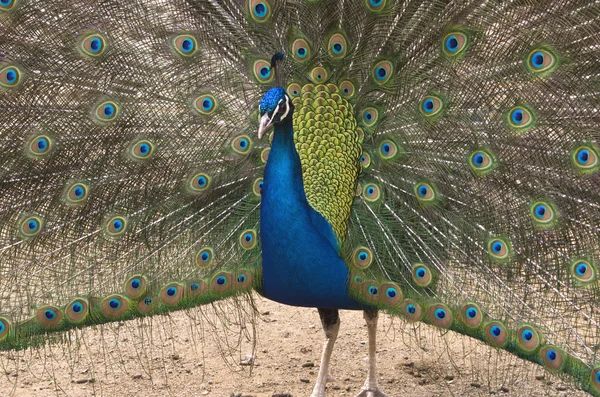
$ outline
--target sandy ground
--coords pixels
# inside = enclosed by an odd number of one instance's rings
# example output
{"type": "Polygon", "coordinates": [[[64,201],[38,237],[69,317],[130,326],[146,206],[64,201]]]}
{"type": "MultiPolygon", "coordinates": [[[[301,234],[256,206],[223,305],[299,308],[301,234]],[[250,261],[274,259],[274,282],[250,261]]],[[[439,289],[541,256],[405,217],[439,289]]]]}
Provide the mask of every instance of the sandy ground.
{"type": "MultiPolygon", "coordinates": [[[[316,379],[324,336],[316,309],[288,307],[257,297],[255,302],[260,314],[254,328],[235,319],[241,316],[218,314],[224,311],[231,312],[231,305],[217,311],[210,310],[179,312],[152,320],[137,320],[69,333],[63,342],[21,352],[0,353],[0,396],[172,396],[281,397],[310,395],[316,379]]],[[[378,338],[378,369],[381,388],[389,397],[400,396],[585,396],[558,378],[547,373],[540,366],[528,363],[475,341],[449,333],[443,336],[439,330],[422,324],[410,324],[381,314],[378,338]]],[[[328,385],[328,396],[354,396],[360,391],[367,374],[367,331],[361,312],[343,311],[341,315],[342,324],[331,365],[331,374],[336,380],[328,385]]]]}

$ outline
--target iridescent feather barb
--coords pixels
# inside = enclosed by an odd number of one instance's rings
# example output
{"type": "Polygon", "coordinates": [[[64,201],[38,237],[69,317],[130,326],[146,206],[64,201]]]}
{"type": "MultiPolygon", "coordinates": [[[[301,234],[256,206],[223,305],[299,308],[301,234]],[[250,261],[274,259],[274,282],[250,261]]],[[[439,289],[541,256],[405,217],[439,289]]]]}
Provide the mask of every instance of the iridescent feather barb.
{"type": "MultiPolygon", "coordinates": [[[[600,121],[598,114],[600,11],[598,5],[573,2],[466,2],[368,0],[360,1],[199,1],[44,2],[0,0],[0,106],[2,113],[0,220],[0,349],[17,349],[45,343],[47,333],[195,307],[233,296],[241,306],[253,289],[271,299],[295,305],[320,307],[331,347],[337,333],[337,308],[364,309],[370,333],[374,333],[377,309],[467,335],[564,375],[592,395],[600,395],[599,245],[600,121]],[[257,140],[257,130],[273,126],[269,139],[257,140]]],[[[319,377],[313,396],[324,396],[324,381],[326,373],[319,377]]],[[[364,391],[374,393],[378,385],[369,377],[364,391]]]]}

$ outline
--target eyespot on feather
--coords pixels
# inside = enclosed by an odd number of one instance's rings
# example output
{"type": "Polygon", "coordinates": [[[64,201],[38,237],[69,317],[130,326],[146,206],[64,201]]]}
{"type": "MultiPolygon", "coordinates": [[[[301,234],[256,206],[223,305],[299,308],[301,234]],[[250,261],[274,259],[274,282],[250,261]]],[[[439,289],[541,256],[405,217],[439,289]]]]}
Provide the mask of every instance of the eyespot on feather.
{"type": "Polygon", "coordinates": [[[534,126],[535,122],[535,116],[533,110],[523,105],[519,105],[510,109],[506,117],[507,122],[510,127],[516,130],[520,131],[524,131],[534,126]]]}
{"type": "Polygon", "coordinates": [[[298,97],[301,95],[302,91],[300,84],[296,83],[292,83],[288,85],[287,92],[290,97],[295,98],[293,97],[298,97]]]}
{"type": "Polygon", "coordinates": [[[477,328],[482,324],[483,318],[483,312],[477,304],[469,302],[462,306],[461,311],[461,320],[467,327],[472,329],[477,328]]]}
{"type": "Polygon", "coordinates": [[[350,275],[349,284],[349,289],[357,293],[361,293],[363,289],[363,285],[365,280],[364,275],[355,271],[351,271],[350,275]]]}
{"type": "Polygon", "coordinates": [[[196,298],[204,294],[208,291],[208,284],[203,280],[190,280],[186,285],[185,296],[191,299],[196,298]]]}
{"type": "Polygon", "coordinates": [[[148,282],[145,276],[141,275],[132,275],[125,283],[124,288],[126,295],[132,299],[136,300],[146,295],[147,293],[148,282]]]}
{"type": "Polygon", "coordinates": [[[591,285],[596,282],[597,272],[597,268],[589,261],[582,259],[577,259],[572,261],[570,267],[570,273],[574,279],[575,283],[581,286],[591,285]]]}
{"type": "Polygon", "coordinates": [[[249,229],[244,231],[240,234],[239,240],[240,244],[244,250],[250,250],[256,247],[257,245],[257,234],[255,230],[253,229],[249,229]]]}
{"type": "Polygon", "coordinates": [[[380,303],[381,303],[387,306],[394,307],[398,306],[401,302],[403,297],[402,291],[398,285],[391,283],[383,283],[380,288],[380,303]]]}
{"type": "Polygon", "coordinates": [[[153,143],[145,139],[143,139],[138,141],[134,142],[129,152],[131,157],[136,160],[146,160],[150,158],[154,152],[154,147],[153,143]]]}
{"type": "MultiPolygon", "coordinates": [[[[591,374],[591,378],[590,380],[592,387],[595,391],[600,392],[600,366],[594,369],[591,374]]],[[[1,339],[1,334],[0,336],[0,341],[1,339]]]]}
{"type": "Polygon", "coordinates": [[[361,145],[364,141],[365,134],[362,128],[356,128],[355,132],[356,132],[358,139],[359,143],[361,143],[361,145]]]}
{"type": "Polygon", "coordinates": [[[76,298],[68,304],[65,309],[65,314],[68,320],[73,323],[79,323],[86,319],[86,318],[89,313],[89,303],[87,299],[83,298],[76,298]]]}
{"type": "Polygon", "coordinates": [[[97,57],[104,53],[106,46],[106,41],[102,35],[96,33],[85,36],[81,39],[80,45],[80,49],[83,54],[90,57],[97,57]]]}
{"type": "Polygon", "coordinates": [[[182,284],[176,283],[169,283],[162,288],[159,294],[160,301],[166,305],[170,306],[178,304],[183,299],[184,295],[184,288],[182,284]]]}
{"type": "Polygon", "coordinates": [[[372,75],[373,79],[377,84],[382,85],[388,82],[392,76],[394,71],[394,68],[392,63],[386,60],[384,60],[377,63],[372,69],[372,75]]]}
{"type": "Polygon", "coordinates": [[[313,68],[310,74],[310,77],[312,81],[316,84],[321,84],[328,80],[328,73],[326,69],[320,66],[313,68]]]}
{"type": "Polygon", "coordinates": [[[387,0],[364,0],[366,5],[367,9],[374,12],[378,12],[382,11],[385,7],[387,2],[387,0]]]}
{"type": "Polygon", "coordinates": [[[262,188],[264,183],[264,182],[263,178],[258,178],[254,181],[253,186],[253,194],[257,197],[261,197],[262,188]]]}
{"type": "Polygon", "coordinates": [[[112,101],[104,101],[97,106],[94,114],[97,121],[104,122],[108,122],[112,121],[116,119],[119,113],[120,109],[116,103],[112,101]]]}
{"type": "Polygon", "coordinates": [[[433,203],[437,198],[437,193],[435,189],[431,183],[425,182],[421,182],[416,184],[415,185],[414,190],[416,198],[423,204],[433,203]]]}
{"type": "Polygon", "coordinates": [[[0,316],[0,341],[2,341],[7,338],[10,334],[13,326],[12,321],[8,318],[4,316],[0,316]]]}
{"type": "Polygon", "coordinates": [[[600,160],[597,148],[592,145],[581,145],[576,148],[571,154],[571,158],[576,170],[582,173],[589,173],[597,171],[600,167],[600,160]]]}
{"type": "Polygon", "coordinates": [[[0,87],[7,89],[13,88],[17,86],[21,83],[22,79],[22,73],[19,67],[12,65],[5,65],[4,67],[0,66],[0,87]]]}
{"type": "Polygon", "coordinates": [[[126,231],[128,224],[126,218],[119,216],[115,216],[110,218],[106,224],[105,228],[108,235],[112,237],[116,237],[122,235],[126,231]]]}
{"type": "Polygon", "coordinates": [[[349,80],[345,80],[341,82],[339,86],[341,95],[347,99],[351,99],[355,96],[356,90],[354,84],[349,80]]]}
{"type": "Polygon", "coordinates": [[[211,282],[211,286],[212,290],[218,293],[223,293],[229,291],[232,287],[232,274],[225,272],[219,272],[212,278],[211,282]]]}
{"type": "Polygon", "coordinates": [[[379,112],[376,108],[372,107],[367,107],[369,108],[364,109],[362,113],[362,119],[363,123],[367,128],[371,128],[376,125],[379,120],[379,112]]]}
{"type": "Polygon", "coordinates": [[[42,218],[35,216],[28,216],[21,220],[19,227],[19,231],[22,236],[28,238],[32,238],[37,236],[43,230],[44,222],[42,218]]]}
{"type": "Polygon", "coordinates": [[[557,58],[555,54],[551,51],[543,48],[538,48],[530,52],[527,57],[526,63],[529,71],[538,74],[546,74],[550,72],[556,68],[557,64],[557,58]]]}
{"type": "Polygon", "coordinates": [[[541,339],[539,334],[536,329],[529,325],[522,325],[517,331],[517,346],[522,350],[529,353],[535,351],[540,347],[541,339]]]}
{"type": "Polygon", "coordinates": [[[328,41],[328,54],[334,59],[341,59],[345,57],[348,52],[348,48],[346,39],[343,34],[339,33],[335,33],[331,35],[328,41]]]}
{"type": "Polygon", "coordinates": [[[258,82],[263,84],[267,84],[271,82],[274,78],[274,74],[271,69],[270,62],[263,60],[256,60],[253,65],[253,69],[254,75],[258,82]]]}
{"type": "Polygon", "coordinates": [[[129,305],[129,301],[122,296],[117,294],[112,294],[103,299],[100,305],[101,310],[103,314],[109,318],[113,319],[121,317],[128,311],[129,305]]]}
{"type": "Polygon", "coordinates": [[[155,297],[151,296],[152,295],[147,295],[138,301],[137,306],[138,310],[142,313],[148,315],[148,314],[152,314],[155,310],[156,306],[155,305],[155,297]]]}
{"type": "Polygon", "coordinates": [[[433,280],[433,276],[431,271],[428,266],[422,263],[417,263],[412,266],[411,272],[413,281],[416,286],[420,287],[425,288],[430,286],[433,280]]]}
{"type": "Polygon", "coordinates": [[[363,168],[369,168],[371,164],[371,157],[368,152],[363,152],[359,160],[360,163],[363,168]]]}
{"type": "Polygon", "coordinates": [[[366,269],[372,264],[373,260],[373,255],[370,249],[361,245],[360,247],[356,248],[353,253],[352,258],[354,265],[361,269],[366,269]]]}
{"type": "Polygon", "coordinates": [[[391,141],[393,140],[385,139],[387,140],[382,141],[379,147],[379,154],[382,159],[386,160],[390,160],[394,158],[398,153],[398,148],[395,142],[391,141]]]}
{"type": "Polygon", "coordinates": [[[444,54],[450,57],[455,57],[465,51],[468,45],[469,40],[467,35],[463,33],[459,32],[451,32],[444,37],[442,46],[444,54]]]}
{"type": "MultiPolygon", "coordinates": [[[[0,12],[6,12],[10,11],[15,8],[15,6],[18,0],[1,0],[0,3],[0,12]]],[[[1,336],[0,338],[1,340],[1,336]]]]}
{"type": "Polygon", "coordinates": [[[187,57],[194,55],[197,51],[198,47],[197,41],[195,37],[189,34],[182,34],[175,36],[172,40],[172,47],[178,55],[182,56],[187,57]]]}
{"type": "Polygon", "coordinates": [[[237,271],[233,278],[234,288],[239,291],[243,291],[251,289],[253,284],[253,278],[252,273],[247,270],[242,269],[242,270],[237,271]]]}
{"type": "Polygon", "coordinates": [[[422,310],[420,305],[415,301],[408,299],[403,301],[401,305],[401,309],[402,313],[407,319],[409,321],[413,322],[420,321],[422,317],[422,310]]]}
{"type": "Polygon", "coordinates": [[[88,185],[82,182],[75,182],[68,185],[65,191],[64,196],[67,204],[80,204],[88,198],[89,194],[89,189],[88,185]]]}
{"type": "Polygon", "coordinates": [[[441,113],[444,107],[443,105],[443,101],[440,97],[432,95],[428,95],[423,98],[420,104],[420,112],[426,117],[431,117],[437,115],[441,113]]]}
{"type": "Polygon", "coordinates": [[[267,163],[270,150],[270,148],[266,148],[261,151],[261,158],[262,162],[266,164],[267,163]]]}
{"type": "Polygon", "coordinates": [[[380,283],[370,280],[368,280],[363,283],[362,297],[367,301],[371,303],[376,303],[380,301],[380,283]]]}
{"type": "Polygon", "coordinates": [[[534,201],[530,206],[530,213],[533,220],[536,226],[543,227],[547,228],[553,226],[556,222],[557,218],[556,213],[554,206],[551,202],[547,201],[534,201]]]}
{"type": "Polygon", "coordinates": [[[565,360],[565,356],[562,350],[552,345],[544,345],[540,351],[540,356],[543,362],[544,366],[548,371],[556,373],[561,371],[565,360]]]}
{"type": "Polygon", "coordinates": [[[62,320],[63,314],[61,310],[54,306],[46,305],[39,308],[36,312],[36,318],[39,324],[44,328],[48,329],[57,327],[62,320]]]}
{"type": "Polygon", "coordinates": [[[205,191],[209,187],[211,182],[211,178],[207,174],[203,173],[197,173],[191,177],[188,181],[188,190],[192,193],[197,193],[205,191]]]}
{"type": "Polygon", "coordinates": [[[453,316],[451,311],[446,305],[442,304],[434,304],[427,309],[427,314],[429,322],[433,325],[442,328],[448,328],[452,323],[453,316]]]}
{"type": "Polygon", "coordinates": [[[503,260],[508,259],[511,253],[511,248],[508,241],[503,238],[493,238],[488,241],[487,246],[488,252],[492,259],[499,260],[503,260]]]}
{"type": "Polygon", "coordinates": [[[51,152],[54,147],[54,141],[49,136],[45,135],[36,135],[27,141],[26,148],[27,154],[28,154],[36,158],[42,158],[46,156],[51,152]]]}
{"type": "Polygon", "coordinates": [[[477,149],[469,155],[468,163],[474,173],[478,175],[484,175],[489,173],[494,169],[496,165],[496,161],[494,156],[486,149],[477,149]]]}
{"type": "Polygon", "coordinates": [[[251,18],[256,22],[262,23],[267,21],[271,18],[272,8],[270,2],[265,0],[248,0],[248,7],[251,18]]]}
{"type": "Polygon", "coordinates": [[[293,59],[299,62],[304,62],[310,59],[311,54],[309,45],[307,41],[301,38],[299,38],[293,41],[291,51],[293,59]]]}
{"type": "Polygon", "coordinates": [[[199,113],[203,115],[207,115],[211,114],[215,110],[217,106],[217,102],[214,96],[210,94],[202,94],[196,98],[193,102],[193,106],[195,110],[199,113]]]}
{"type": "Polygon", "coordinates": [[[252,140],[246,135],[242,135],[237,137],[232,141],[231,146],[233,150],[237,153],[242,154],[247,154],[250,150],[252,146],[252,140]]]}
{"type": "Polygon", "coordinates": [[[213,264],[214,258],[214,253],[211,247],[203,247],[196,255],[196,264],[201,268],[205,268],[209,267],[213,264]]]}
{"type": "Polygon", "coordinates": [[[497,347],[504,347],[508,340],[508,332],[505,326],[501,322],[497,321],[493,321],[484,326],[484,333],[487,341],[491,344],[497,347]]]}
{"type": "Polygon", "coordinates": [[[371,202],[375,202],[379,200],[381,196],[381,193],[378,185],[373,183],[366,184],[363,190],[363,196],[367,201],[371,202]]]}

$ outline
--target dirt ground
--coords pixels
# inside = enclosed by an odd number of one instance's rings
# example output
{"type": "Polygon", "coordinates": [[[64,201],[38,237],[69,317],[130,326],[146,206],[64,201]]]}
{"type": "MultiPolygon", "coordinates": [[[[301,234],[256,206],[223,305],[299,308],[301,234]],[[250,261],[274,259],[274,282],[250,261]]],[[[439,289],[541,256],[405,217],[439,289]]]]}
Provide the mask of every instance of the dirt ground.
{"type": "MultiPolygon", "coordinates": [[[[324,336],[316,309],[287,307],[256,296],[256,305],[260,314],[256,328],[237,321],[235,316],[219,314],[232,309],[232,305],[216,311],[196,311],[178,312],[152,320],[136,320],[69,333],[63,342],[20,352],[0,352],[0,396],[171,396],[264,397],[309,396],[316,380],[324,336]]],[[[547,373],[540,366],[528,363],[472,340],[449,333],[443,336],[439,330],[422,324],[412,324],[381,314],[378,338],[378,369],[381,388],[389,397],[468,396],[586,396],[558,378],[547,373]]],[[[328,396],[354,396],[360,391],[367,374],[367,331],[361,312],[343,311],[341,315],[342,325],[332,358],[331,373],[336,380],[328,385],[328,396]]]]}

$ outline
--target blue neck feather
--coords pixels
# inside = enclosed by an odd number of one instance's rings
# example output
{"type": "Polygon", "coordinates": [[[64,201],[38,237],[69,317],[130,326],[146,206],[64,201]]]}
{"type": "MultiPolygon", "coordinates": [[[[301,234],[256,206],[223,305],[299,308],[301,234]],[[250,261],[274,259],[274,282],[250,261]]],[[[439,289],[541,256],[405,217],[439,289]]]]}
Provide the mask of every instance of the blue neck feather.
{"type": "Polygon", "coordinates": [[[300,159],[295,148],[291,117],[288,118],[275,126],[274,137],[265,171],[261,202],[260,233],[262,248],[263,286],[263,295],[270,299],[283,303],[296,306],[349,309],[360,309],[364,307],[350,297],[348,291],[349,270],[338,252],[337,242],[330,224],[308,204],[304,191],[300,159]]]}

